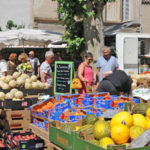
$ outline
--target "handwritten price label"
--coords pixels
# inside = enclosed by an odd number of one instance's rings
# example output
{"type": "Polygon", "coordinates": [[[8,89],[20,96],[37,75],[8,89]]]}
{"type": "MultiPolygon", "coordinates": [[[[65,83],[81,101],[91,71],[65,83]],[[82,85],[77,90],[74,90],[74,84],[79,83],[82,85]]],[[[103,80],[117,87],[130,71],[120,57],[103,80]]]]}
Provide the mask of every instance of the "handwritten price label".
{"type": "Polygon", "coordinates": [[[25,107],[28,106],[28,102],[22,102],[22,105],[20,105],[25,107]]]}

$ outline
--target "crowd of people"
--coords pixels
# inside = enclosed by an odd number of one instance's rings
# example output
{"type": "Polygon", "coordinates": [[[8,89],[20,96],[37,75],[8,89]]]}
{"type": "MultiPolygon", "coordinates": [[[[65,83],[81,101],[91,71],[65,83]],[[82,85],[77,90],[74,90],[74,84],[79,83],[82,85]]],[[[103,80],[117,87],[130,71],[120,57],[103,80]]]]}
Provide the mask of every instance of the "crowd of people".
{"type": "MultiPolygon", "coordinates": [[[[84,62],[81,63],[78,68],[77,73],[80,80],[82,84],[82,89],[79,89],[79,93],[85,95],[86,92],[87,94],[87,87],[89,87],[92,89],[93,85],[96,85],[98,93],[99,92],[109,92],[112,94],[119,94],[119,92],[129,93],[130,92],[132,80],[130,78],[124,71],[119,70],[119,65],[116,58],[113,56],[111,56],[110,49],[109,47],[104,47],[103,52],[103,56],[99,57],[99,58],[96,65],[97,69],[96,76],[96,82],[94,82],[94,72],[92,67],[91,64],[93,61],[93,56],[91,52],[86,53],[84,62]]],[[[9,61],[7,63],[3,58],[2,60],[2,56],[0,53],[0,76],[5,76],[9,74],[11,75],[15,72],[18,71],[22,73],[26,73],[30,75],[34,75],[43,82],[47,82],[50,87],[52,87],[53,83],[53,77],[51,65],[54,61],[55,60],[60,61],[61,59],[60,54],[56,54],[54,58],[54,52],[50,50],[45,53],[45,60],[41,65],[39,60],[35,55],[34,51],[29,51],[28,55],[25,53],[21,53],[18,57],[19,64],[16,64],[17,57],[17,53],[11,53],[9,57],[9,61]]]]}
{"type": "Polygon", "coordinates": [[[2,54],[0,52],[0,77],[3,76],[9,75],[13,75],[13,73],[17,71],[21,73],[26,73],[31,76],[32,75],[38,76],[37,77],[39,80],[40,78],[42,82],[47,82],[51,88],[52,86],[53,81],[52,70],[50,64],[52,64],[54,61],[54,53],[50,50],[45,53],[45,60],[41,65],[39,59],[36,57],[34,51],[30,51],[28,54],[28,56],[26,53],[22,53],[18,56],[18,60],[19,64],[16,64],[17,56],[17,54],[16,53],[12,53],[10,54],[8,62],[2,58],[2,54]]]}
{"type": "Polygon", "coordinates": [[[110,94],[114,94],[118,95],[123,92],[124,93],[130,93],[132,81],[130,77],[123,71],[119,69],[119,65],[116,58],[113,55],[112,57],[110,52],[111,52],[109,47],[104,47],[103,50],[103,56],[99,57],[99,58],[96,65],[97,69],[96,76],[96,81],[94,84],[94,72],[92,68],[91,64],[93,61],[93,57],[92,53],[87,53],[85,56],[85,60],[79,65],[78,72],[78,76],[80,80],[82,83],[82,89],[79,89],[79,93],[85,95],[85,94],[87,91],[87,87],[91,87],[95,84],[98,92],[110,92],[110,94]]]}

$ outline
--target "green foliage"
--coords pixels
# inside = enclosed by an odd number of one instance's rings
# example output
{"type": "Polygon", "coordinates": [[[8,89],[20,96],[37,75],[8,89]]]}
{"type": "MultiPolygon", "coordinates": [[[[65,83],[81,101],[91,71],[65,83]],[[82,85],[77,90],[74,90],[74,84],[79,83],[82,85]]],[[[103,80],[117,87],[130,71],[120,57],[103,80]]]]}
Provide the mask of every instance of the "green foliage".
{"type": "Polygon", "coordinates": [[[2,31],[2,28],[0,26],[0,31],[2,31]]]}
{"type": "Polygon", "coordinates": [[[66,29],[63,39],[67,44],[68,45],[67,50],[69,53],[70,51],[72,55],[76,55],[80,54],[81,51],[84,50],[84,45],[83,24],[83,20],[84,18],[93,17],[95,14],[97,8],[95,8],[97,5],[97,3],[103,3],[100,5],[104,5],[108,2],[111,2],[115,0],[90,0],[91,3],[93,8],[92,9],[88,9],[87,6],[87,0],[54,0],[52,1],[57,1],[59,5],[58,12],[60,14],[61,14],[60,20],[65,27],[66,29]]]}
{"type": "Polygon", "coordinates": [[[7,23],[6,28],[10,30],[14,27],[16,28],[18,26],[15,24],[14,23],[12,20],[8,20],[7,23]]]}
{"type": "Polygon", "coordinates": [[[15,23],[11,20],[8,20],[7,23],[6,28],[10,30],[13,28],[20,29],[26,27],[23,25],[19,25],[13,24],[15,23]]]}

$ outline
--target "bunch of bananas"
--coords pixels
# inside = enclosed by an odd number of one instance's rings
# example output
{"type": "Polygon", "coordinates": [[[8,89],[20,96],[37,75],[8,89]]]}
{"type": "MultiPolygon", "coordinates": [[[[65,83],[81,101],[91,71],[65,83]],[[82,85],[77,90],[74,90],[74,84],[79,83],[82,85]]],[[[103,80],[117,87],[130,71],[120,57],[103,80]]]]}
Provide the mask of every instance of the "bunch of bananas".
{"type": "Polygon", "coordinates": [[[24,73],[29,73],[29,72],[31,69],[32,68],[30,64],[28,63],[23,63],[19,65],[18,64],[17,70],[24,73]]]}

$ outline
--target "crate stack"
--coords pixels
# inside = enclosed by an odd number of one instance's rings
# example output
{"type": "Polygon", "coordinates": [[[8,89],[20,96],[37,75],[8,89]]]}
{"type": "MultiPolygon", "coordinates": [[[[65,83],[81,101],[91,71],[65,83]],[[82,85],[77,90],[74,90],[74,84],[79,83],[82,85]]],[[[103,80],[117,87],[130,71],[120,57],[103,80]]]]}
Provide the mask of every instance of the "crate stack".
{"type": "Polygon", "coordinates": [[[9,109],[5,109],[6,115],[9,125],[11,131],[16,132],[24,132],[29,130],[29,125],[31,120],[30,113],[29,109],[27,108],[26,108],[22,110],[15,110],[9,109]]]}

